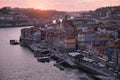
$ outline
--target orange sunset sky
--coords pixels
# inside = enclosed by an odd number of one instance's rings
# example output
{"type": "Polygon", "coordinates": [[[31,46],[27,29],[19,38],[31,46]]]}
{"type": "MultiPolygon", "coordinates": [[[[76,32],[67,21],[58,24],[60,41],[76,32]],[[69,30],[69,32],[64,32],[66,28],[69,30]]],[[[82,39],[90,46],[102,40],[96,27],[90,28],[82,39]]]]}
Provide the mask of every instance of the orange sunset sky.
{"type": "Polygon", "coordinates": [[[100,7],[115,6],[120,6],[120,0],[0,0],[0,8],[3,7],[8,6],[13,7],[28,8],[43,9],[47,10],[48,9],[56,10],[65,11],[80,11],[95,10],[95,9],[100,7]]]}

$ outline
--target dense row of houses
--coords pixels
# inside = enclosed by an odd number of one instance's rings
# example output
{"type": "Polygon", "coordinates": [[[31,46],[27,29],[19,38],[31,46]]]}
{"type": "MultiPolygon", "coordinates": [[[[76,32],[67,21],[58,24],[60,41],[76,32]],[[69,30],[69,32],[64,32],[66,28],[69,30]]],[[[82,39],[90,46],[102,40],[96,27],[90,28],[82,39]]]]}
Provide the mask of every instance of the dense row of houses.
{"type": "MultiPolygon", "coordinates": [[[[116,23],[113,21],[106,22],[94,20],[93,19],[75,18],[71,19],[66,16],[61,20],[63,21],[57,20],[56,21],[56,22],[47,23],[45,26],[37,27],[25,28],[21,30],[21,38],[19,39],[23,40],[21,42],[31,45],[31,44],[36,43],[38,44],[42,42],[40,41],[46,41],[44,42],[48,44],[46,45],[52,48],[61,52],[73,52],[79,50],[89,50],[88,52],[93,49],[97,51],[99,56],[105,59],[106,61],[108,58],[108,54],[107,56],[106,50],[109,45],[108,44],[109,41],[111,41],[109,44],[111,45],[115,43],[114,47],[116,48],[114,53],[116,53],[113,55],[118,55],[120,51],[120,50],[116,45],[120,46],[120,26],[116,23]],[[116,42],[117,38],[119,40],[116,42]]],[[[119,63],[118,60],[117,58],[117,63],[119,63]]]]}
{"type": "MultiPolygon", "coordinates": [[[[62,22],[58,21],[55,23],[49,23],[45,25],[47,26],[43,27],[40,27],[39,30],[41,34],[41,39],[43,39],[47,41],[50,45],[55,47],[57,48],[58,46],[61,50],[62,49],[73,51],[77,49],[86,48],[88,46],[105,45],[104,42],[105,42],[111,38],[115,39],[119,37],[120,37],[119,34],[120,34],[119,29],[120,29],[116,24],[114,25],[113,23],[113,25],[109,23],[106,23],[102,24],[104,23],[99,24],[98,21],[92,19],[76,18],[72,19],[72,20],[66,17],[64,18],[63,18],[62,22]],[[110,25],[107,25],[108,24],[110,25]]],[[[30,29],[33,30],[33,29],[34,28],[30,29]]]]}

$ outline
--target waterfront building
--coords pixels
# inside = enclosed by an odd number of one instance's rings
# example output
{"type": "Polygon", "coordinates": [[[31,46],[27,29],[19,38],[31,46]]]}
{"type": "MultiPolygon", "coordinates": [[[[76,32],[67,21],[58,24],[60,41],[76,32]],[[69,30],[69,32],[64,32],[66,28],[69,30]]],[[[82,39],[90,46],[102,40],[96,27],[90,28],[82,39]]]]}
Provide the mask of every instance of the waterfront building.
{"type": "Polygon", "coordinates": [[[96,33],[94,31],[90,32],[91,31],[85,32],[80,32],[82,31],[78,32],[77,45],[79,50],[80,49],[84,49],[88,46],[92,46],[93,40],[95,40],[96,33]]]}
{"type": "Polygon", "coordinates": [[[41,34],[40,30],[36,30],[38,31],[34,32],[33,36],[33,40],[37,43],[39,43],[41,40],[41,34]]]}

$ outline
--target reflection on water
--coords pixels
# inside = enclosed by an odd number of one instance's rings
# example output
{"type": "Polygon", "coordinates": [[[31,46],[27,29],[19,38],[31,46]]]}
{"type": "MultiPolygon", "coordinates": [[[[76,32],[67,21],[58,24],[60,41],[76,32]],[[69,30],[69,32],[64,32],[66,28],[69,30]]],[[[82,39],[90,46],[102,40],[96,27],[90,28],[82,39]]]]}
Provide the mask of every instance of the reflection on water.
{"type": "Polygon", "coordinates": [[[34,58],[32,52],[29,50],[25,48],[18,45],[10,45],[9,42],[10,39],[14,39],[18,40],[20,35],[20,29],[22,28],[1,28],[0,31],[0,80],[81,80],[77,78],[79,78],[80,74],[81,75],[83,74],[78,72],[80,71],[71,69],[66,69],[65,71],[61,71],[57,68],[53,66],[54,62],[52,61],[49,63],[41,63],[37,62],[36,58],[34,58]]]}

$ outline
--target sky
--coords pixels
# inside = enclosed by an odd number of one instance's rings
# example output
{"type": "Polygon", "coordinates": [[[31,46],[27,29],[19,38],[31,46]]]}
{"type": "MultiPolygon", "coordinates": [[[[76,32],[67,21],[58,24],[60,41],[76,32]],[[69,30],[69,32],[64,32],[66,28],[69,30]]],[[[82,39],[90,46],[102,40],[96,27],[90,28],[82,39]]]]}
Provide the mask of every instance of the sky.
{"type": "Polygon", "coordinates": [[[94,10],[101,7],[114,6],[120,6],[120,0],[0,0],[0,8],[7,6],[13,7],[28,8],[33,8],[37,9],[48,10],[49,8],[49,10],[53,9],[51,10],[67,11],[83,11],[94,10]]]}

